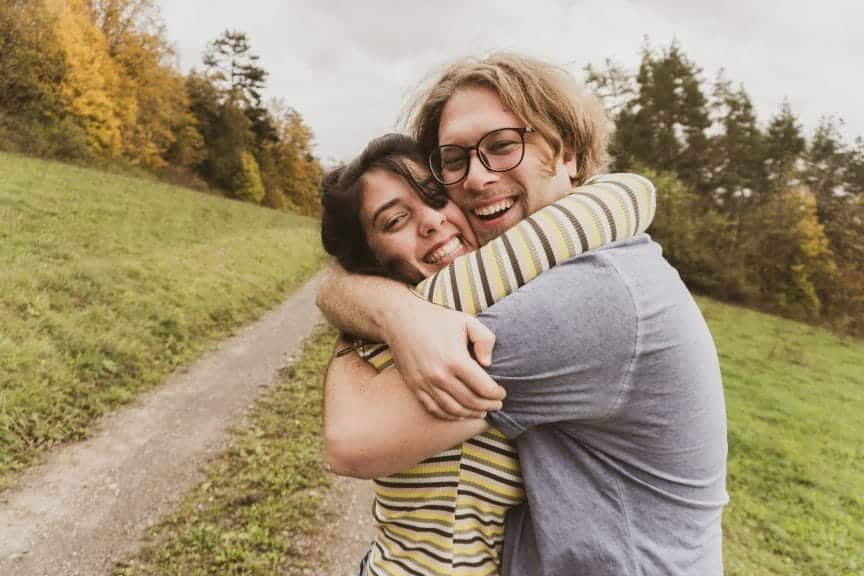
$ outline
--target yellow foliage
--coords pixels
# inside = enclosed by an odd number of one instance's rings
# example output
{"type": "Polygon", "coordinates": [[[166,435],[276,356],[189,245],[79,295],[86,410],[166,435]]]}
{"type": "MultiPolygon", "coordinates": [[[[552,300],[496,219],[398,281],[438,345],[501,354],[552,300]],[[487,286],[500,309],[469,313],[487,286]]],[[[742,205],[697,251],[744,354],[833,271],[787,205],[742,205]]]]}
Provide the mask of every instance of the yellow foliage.
{"type": "Polygon", "coordinates": [[[258,164],[251,153],[245,151],[241,153],[240,160],[239,170],[234,177],[234,195],[239,199],[259,204],[265,198],[265,191],[261,178],[258,164]]]}
{"type": "Polygon", "coordinates": [[[122,127],[122,156],[132,163],[150,168],[162,168],[167,164],[166,156],[177,140],[177,134],[189,124],[185,115],[189,105],[182,76],[172,66],[173,52],[164,36],[157,9],[151,0],[93,0],[93,18],[106,39],[109,54],[121,68],[136,104],[135,112],[122,127]]]}
{"type": "Polygon", "coordinates": [[[773,230],[765,235],[762,253],[770,265],[763,265],[763,286],[768,294],[772,294],[776,305],[785,313],[804,318],[818,317],[822,304],[819,295],[819,283],[824,282],[836,273],[836,263],[822,224],[819,222],[814,194],[805,186],[795,186],[781,191],[763,221],[773,230]]]}
{"type": "Polygon", "coordinates": [[[105,37],[93,22],[89,4],[83,0],[50,0],[49,5],[57,15],[57,35],[65,53],[67,69],[61,87],[61,95],[68,111],[85,128],[90,148],[95,152],[118,156],[122,149],[122,127],[133,124],[137,111],[132,85],[120,66],[111,58],[105,37]]]}
{"type": "Polygon", "coordinates": [[[182,77],[160,61],[159,53],[140,42],[128,42],[120,45],[116,58],[121,64],[130,80],[136,102],[136,113],[129,124],[123,126],[123,155],[133,163],[152,168],[158,168],[164,166],[166,153],[176,141],[175,128],[189,106],[182,77]]]}

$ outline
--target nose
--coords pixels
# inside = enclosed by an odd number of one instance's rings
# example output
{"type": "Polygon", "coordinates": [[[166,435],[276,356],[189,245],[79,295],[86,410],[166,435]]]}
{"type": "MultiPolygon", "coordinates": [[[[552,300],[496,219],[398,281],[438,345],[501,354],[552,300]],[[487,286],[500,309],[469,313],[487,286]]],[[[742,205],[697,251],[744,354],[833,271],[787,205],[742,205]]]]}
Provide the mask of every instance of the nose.
{"type": "Polygon", "coordinates": [[[424,206],[419,222],[419,231],[421,236],[425,238],[433,235],[446,221],[446,217],[440,211],[428,206],[424,206]]]}
{"type": "Polygon", "coordinates": [[[487,185],[498,179],[498,174],[487,169],[485,165],[480,160],[478,150],[473,150],[469,155],[469,165],[468,173],[461,184],[466,191],[476,193],[482,193],[487,185]]]}

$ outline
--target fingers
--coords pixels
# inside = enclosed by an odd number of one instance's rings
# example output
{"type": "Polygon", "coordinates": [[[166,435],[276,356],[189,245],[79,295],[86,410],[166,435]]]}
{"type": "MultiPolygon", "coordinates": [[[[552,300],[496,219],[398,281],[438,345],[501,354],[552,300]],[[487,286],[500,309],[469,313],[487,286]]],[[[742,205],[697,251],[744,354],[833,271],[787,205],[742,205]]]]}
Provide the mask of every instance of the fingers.
{"type": "Polygon", "coordinates": [[[466,387],[473,398],[478,398],[483,404],[461,402],[465,405],[478,410],[500,410],[500,401],[504,399],[506,395],[504,388],[498,385],[481,366],[474,362],[467,362],[458,365],[455,371],[455,375],[461,383],[466,387]],[[494,401],[498,407],[492,407],[489,401],[494,401]]]}
{"type": "Polygon", "coordinates": [[[427,412],[436,417],[443,420],[457,420],[458,418],[450,415],[443,411],[427,392],[423,390],[418,390],[417,395],[422,405],[423,405],[427,412]]]}
{"type": "MultiPolygon", "coordinates": [[[[438,388],[444,391],[465,410],[472,412],[472,415],[467,417],[480,417],[479,414],[488,411],[496,411],[501,409],[501,400],[498,398],[485,398],[478,395],[464,383],[464,376],[461,375],[471,372],[460,368],[446,383],[438,386],[438,388]]],[[[503,388],[501,388],[491,380],[481,368],[477,366],[477,371],[473,377],[478,378],[489,379],[492,383],[493,389],[500,389],[499,394],[503,396],[503,388]]]]}
{"type": "Polygon", "coordinates": [[[447,390],[440,388],[431,390],[431,394],[435,400],[439,408],[451,417],[460,418],[475,418],[478,411],[473,410],[465,407],[452,396],[447,390]]]}
{"type": "Polygon", "coordinates": [[[479,364],[483,366],[489,366],[492,362],[492,356],[495,340],[495,334],[478,320],[473,318],[467,323],[467,334],[469,342],[473,345],[474,356],[479,364]]]}

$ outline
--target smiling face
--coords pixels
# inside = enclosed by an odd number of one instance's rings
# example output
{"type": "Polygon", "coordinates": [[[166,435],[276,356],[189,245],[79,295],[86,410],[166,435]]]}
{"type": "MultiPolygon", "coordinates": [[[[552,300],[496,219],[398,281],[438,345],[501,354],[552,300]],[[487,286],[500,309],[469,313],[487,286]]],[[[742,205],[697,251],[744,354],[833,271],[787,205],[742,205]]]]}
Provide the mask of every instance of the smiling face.
{"type": "MultiPolygon", "coordinates": [[[[463,213],[454,203],[449,201],[440,210],[430,206],[399,176],[385,169],[375,168],[363,175],[363,189],[360,216],[369,246],[379,261],[399,279],[408,282],[417,282],[444,267],[457,257],[477,248],[476,238],[463,213]]],[[[419,172],[420,168],[408,162],[412,169],[419,172]]]]}
{"type": "MultiPolygon", "coordinates": [[[[572,153],[567,149],[554,158],[552,149],[538,133],[525,135],[525,153],[522,161],[515,169],[505,172],[494,172],[487,170],[472,151],[470,161],[470,169],[466,178],[457,184],[446,187],[448,194],[463,210],[480,243],[484,244],[507,230],[532,213],[568,194],[572,188],[571,181],[577,174],[576,162],[572,153]]],[[[438,132],[439,145],[454,144],[472,148],[488,132],[504,128],[525,128],[525,124],[503,104],[497,94],[488,88],[469,86],[458,89],[448,100],[442,111],[438,132]]]]}

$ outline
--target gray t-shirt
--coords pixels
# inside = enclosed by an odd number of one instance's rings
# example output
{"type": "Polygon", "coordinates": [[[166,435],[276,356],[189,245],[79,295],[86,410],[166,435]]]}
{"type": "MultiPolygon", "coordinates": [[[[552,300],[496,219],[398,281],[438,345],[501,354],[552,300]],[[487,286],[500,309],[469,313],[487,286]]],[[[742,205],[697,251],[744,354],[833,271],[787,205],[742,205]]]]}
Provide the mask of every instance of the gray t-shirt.
{"type": "Polygon", "coordinates": [[[490,374],[508,390],[502,411],[489,415],[489,420],[516,442],[527,493],[526,503],[508,513],[502,573],[506,576],[646,576],[663,575],[714,576],[722,574],[721,512],[728,499],[725,486],[727,444],[725,407],[718,361],[712,337],[698,308],[675,270],[662,258],[661,247],[644,234],[579,257],[551,269],[479,316],[497,335],[490,374]]]}

